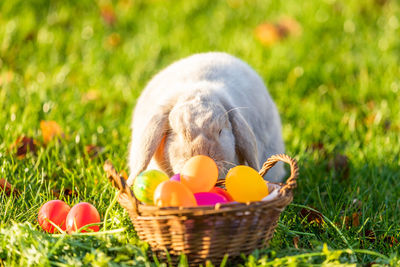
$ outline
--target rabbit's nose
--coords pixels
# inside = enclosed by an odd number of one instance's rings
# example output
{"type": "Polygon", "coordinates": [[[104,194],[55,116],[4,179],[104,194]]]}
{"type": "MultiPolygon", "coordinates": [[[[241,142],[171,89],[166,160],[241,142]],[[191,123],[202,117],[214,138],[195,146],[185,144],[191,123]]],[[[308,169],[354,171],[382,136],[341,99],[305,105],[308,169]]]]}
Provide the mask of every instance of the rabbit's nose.
{"type": "Polygon", "coordinates": [[[191,151],[193,156],[198,155],[207,155],[208,157],[210,150],[210,142],[206,136],[202,134],[200,134],[193,140],[192,145],[192,151],[191,151]]]}

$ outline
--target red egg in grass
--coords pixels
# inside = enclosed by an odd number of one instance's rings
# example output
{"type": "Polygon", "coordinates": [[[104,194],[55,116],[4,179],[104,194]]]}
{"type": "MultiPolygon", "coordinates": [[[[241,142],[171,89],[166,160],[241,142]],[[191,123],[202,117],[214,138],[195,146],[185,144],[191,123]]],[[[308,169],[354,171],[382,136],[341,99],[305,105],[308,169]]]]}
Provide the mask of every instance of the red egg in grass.
{"type": "Polygon", "coordinates": [[[212,193],[214,193],[224,196],[226,198],[227,202],[232,202],[233,200],[232,196],[225,190],[219,187],[215,187],[209,191],[212,193]]]}
{"type": "Polygon", "coordinates": [[[45,203],[40,209],[38,215],[38,222],[42,229],[49,233],[54,233],[58,231],[56,227],[51,224],[50,221],[61,228],[61,230],[66,231],[66,219],[68,212],[69,214],[70,209],[69,205],[64,202],[60,200],[52,200],[45,203]]]}
{"type": "MultiPolygon", "coordinates": [[[[92,204],[84,202],[81,202],[72,207],[70,211],[67,216],[66,223],[66,228],[68,233],[76,232],[84,226],[95,223],[100,223],[100,216],[96,208],[92,204]]],[[[99,232],[99,225],[94,225],[86,228],[80,232],[99,232]]]]}

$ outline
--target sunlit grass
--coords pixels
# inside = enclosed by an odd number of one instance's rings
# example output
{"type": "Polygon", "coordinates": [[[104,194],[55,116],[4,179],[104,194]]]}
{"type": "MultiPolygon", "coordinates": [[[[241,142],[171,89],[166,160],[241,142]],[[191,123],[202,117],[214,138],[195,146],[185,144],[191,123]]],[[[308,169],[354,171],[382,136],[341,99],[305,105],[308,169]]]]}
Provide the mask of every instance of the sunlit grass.
{"type": "Polygon", "coordinates": [[[20,197],[9,197],[0,192],[0,265],[101,265],[112,264],[150,265],[158,261],[146,254],[147,246],[137,239],[127,214],[117,205],[108,209],[115,194],[102,169],[103,162],[110,158],[118,170],[127,170],[127,151],[130,133],[130,120],[135,101],[150,78],[161,69],[176,60],[194,53],[208,51],[226,51],[246,61],[262,76],[281,113],[287,153],[299,160],[300,170],[299,185],[292,205],[282,214],[278,228],[269,248],[235,261],[228,259],[227,265],[243,264],[251,266],[260,264],[321,263],[328,258],[348,264],[377,262],[397,265],[399,260],[400,160],[400,68],[398,63],[400,58],[400,8],[398,2],[391,0],[344,1],[340,0],[312,1],[252,1],[238,0],[216,1],[135,1],[131,0],[109,1],[13,1],[0,1],[0,178],[5,178],[21,192],[20,197]],[[60,198],[73,205],[84,200],[97,206],[103,220],[107,210],[107,231],[126,228],[125,232],[90,236],[50,236],[41,232],[37,223],[37,211],[42,204],[53,198],[52,189],[61,190],[60,198]],[[18,159],[9,148],[19,136],[25,135],[41,142],[40,120],[54,120],[62,127],[66,138],[38,148],[36,155],[28,153],[24,159],[18,159]],[[301,31],[269,46],[263,46],[255,36],[255,28],[263,22],[277,23],[288,17],[300,25],[301,31]],[[310,223],[299,214],[304,205],[316,209],[329,220],[322,224],[310,223]],[[105,148],[98,157],[91,159],[84,150],[89,143],[105,148]],[[339,155],[345,155],[348,160],[346,164],[333,164],[339,155]],[[348,221],[353,215],[358,217],[358,223],[348,221]],[[73,193],[63,194],[65,188],[73,193]]]}

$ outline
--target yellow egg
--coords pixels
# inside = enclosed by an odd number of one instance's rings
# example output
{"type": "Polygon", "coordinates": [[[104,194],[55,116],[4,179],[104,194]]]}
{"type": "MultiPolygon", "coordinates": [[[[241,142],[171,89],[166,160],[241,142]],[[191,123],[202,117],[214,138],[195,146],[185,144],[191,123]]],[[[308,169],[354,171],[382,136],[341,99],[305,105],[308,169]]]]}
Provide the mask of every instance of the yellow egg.
{"type": "Polygon", "coordinates": [[[250,167],[241,165],[230,169],[226,177],[226,181],[225,182],[227,191],[232,197],[235,201],[244,203],[247,202],[259,201],[268,195],[268,187],[266,183],[262,177],[257,171],[250,167]]]}
{"type": "Polygon", "coordinates": [[[181,182],[190,189],[193,193],[204,192],[209,192],[214,186],[218,178],[218,169],[216,164],[213,159],[207,156],[202,155],[198,155],[193,157],[186,162],[181,172],[181,182]]]}

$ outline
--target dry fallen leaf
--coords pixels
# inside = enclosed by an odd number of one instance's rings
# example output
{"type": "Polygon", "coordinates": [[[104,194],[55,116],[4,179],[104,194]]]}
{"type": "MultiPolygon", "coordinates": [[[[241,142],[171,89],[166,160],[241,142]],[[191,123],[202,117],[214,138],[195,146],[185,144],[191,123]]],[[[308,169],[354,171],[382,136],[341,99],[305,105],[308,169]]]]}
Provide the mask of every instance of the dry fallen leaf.
{"type": "Polygon", "coordinates": [[[254,31],[255,38],[263,45],[265,46],[269,46],[277,42],[283,38],[281,35],[277,26],[273,24],[269,23],[264,23],[257,26],[254,31]]]}
{"type": "Polygon", "coordinates": [[[92,145],[86,145],[85,147],[85,151],[90,158],[92,159],[96,157],[104,151],[104,148],[102,147],[91,144],[92,145]]]}
{"type": "Polygon", "coordinates": [[[325,147],[323,143],[319,141],[319,142],[312,143],[310,147],[311,150],[314,151],[325,151],[325,147]]]}
{"type": "Polygon", "coordinates": [[[257,26],[254,31],[255,38],[262,44],[265,46],[269,46],[275,43],[284,39],[289,36],[297,36],[301,35],[302,30],[300,24],[294,19],[289,17],[285,17],[280,20],[276,23],[265,22],[257,26]]]}
{"type": "Polygon", "coordinates": [[[97,90],[93,89],[91,90],[90,90],[84,94],[82,96],[82,102],[86,103],[92,101],[98,100],[100,97],[100,92],[97,90]]]}
{"type": "Polygon", "coordinates": [[[2,193],[4,191],[7,196],[11,196],[9,195],[14,194],[14,196],[18,196],[20,194],[18,190],[15,188],[14,188],[12,184],[11,184],[3,178],[1,178],[0,181],[0,193],[2,193]]]}
{"type": "Polygon", "coordinates": [[[322,214],[319,212],[318,212],[304,208],[303,207],[300,211],[300,217],[304,219],[307,219],[308,223],[313,224],[321,225],[325,223],[324,222],[322,214]]]}
{"type": "Polygon", "coordinates": [[[391,236],[388,236],[384,237],[383,241],[388,244],[389,244],[390,247],[392,247],[397,244],[398,244],[398,240],[395,237],[391,236]]]}
{"type": "Polygon", "coordinates": [[[40,126],[42,133],[44,143],[47,144],[53,139],[57,137],[61,137],[64,138],[64,134],[60,126],[54,121],[41,121],[40,124],[40,126]]]}
{"type": "Polygon", "coordinates": [[[332,170],[332,169],[337,173],[339,174],[339,178],[343,180],[347,180],[349,178],[350,172],[349,160],[347,156],[346,155],[338,154],[335,157],[328,162],[328,170],[332,170]]]}
{"type": "Polygon", "coordinates": [[[14,144],[10,146],[10,150],[12,151],[16,149],[16,154],[17,158],[21,159],[25,157],[28,152],[32,152],[34,153],[36,152],[36,148],[38,144],[38,142],[33,139],[29,137],[23,136],[19,136],[21,137],[18,137],[14,144]]]}
{"type": "Polygon", "coordinates": [[[293,239],[293,243],[295,248],[298,249],[299,247],[298,246],[299,240],[299,236],[295,236],[293,239]]]}
{"type": "Polygon", "coordinates": [[[360,220],[361,212],[356,212],[352,214],[352,225],[353,227],[357,227],[360,226],[360,220]]]}
{"type": "Polygon", "coordinates": [[[104,5],[100,7],[101,15],[101,16],[106,23],[111,26],[115,24],[116,20],[116,15],[114,9],[112,5],[104,5]]]}
{"type": "Polygon", "coordinates": [[[115,47],[119,45],[121,41],[121,38],[119,34],[114,32],[115,33],[111,33],[107,38],[107,46],[110,47],[115,47]]]}
{"type": "Polygon", "coordinates": [[[374,243],[376,240],[376,236],[374,231],[372,230],[367,230],[369,229],[365,230],[364,235],[365,233],[365,238],[372,243],[374,243]]]}
{"type": "Polygon", "coordinates": [[[294,19],[289,17],[284,17],[286,18],[282,18],[277,24],[281,31],[285,36],[300,36],[302,32],[302,29],[299,23],[294,19]]]}
{"type": "Polygon", "coordinates": [[[62,191],[59,189],[52,189],[51,192],[56,198],[59,198],[61,194],[61,192],[64,197],[69,196],[69,197],[78,196],[77,192],[74,190],[68,188],[64,188],[62,191]]]}
{"type": "Polygon", "coordinates": [[[354,212],[351,216],[347,216],[343,217],[342,215],[341,220],[343,221],[344,219],[344,224],[348,230],[351,227],[356,227],[360,226],[360,216],[362,215],[361,212],[354,212]]]}

